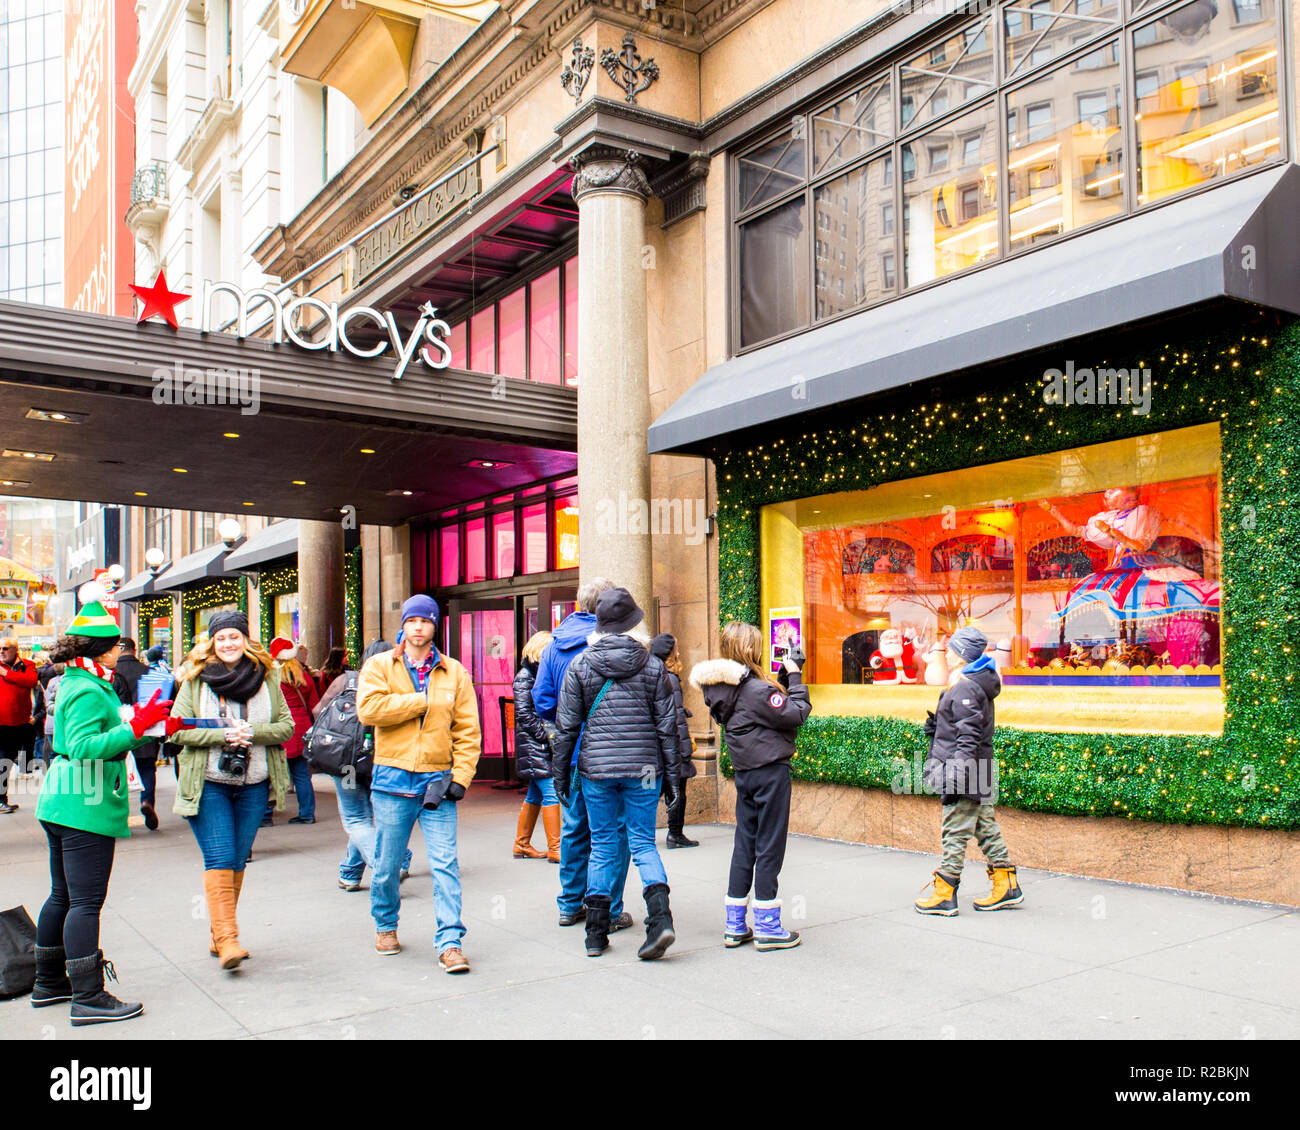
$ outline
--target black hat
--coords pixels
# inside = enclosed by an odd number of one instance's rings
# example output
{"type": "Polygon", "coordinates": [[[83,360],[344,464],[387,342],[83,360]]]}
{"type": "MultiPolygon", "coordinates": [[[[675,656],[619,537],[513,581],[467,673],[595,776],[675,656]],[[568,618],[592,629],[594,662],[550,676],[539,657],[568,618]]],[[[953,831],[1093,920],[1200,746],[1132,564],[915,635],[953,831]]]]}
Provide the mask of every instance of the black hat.
{"type": "Polygon", "coordinates": [[[232,628],[239,630],[245,637],[249,636],[249,621],[246,613],[238,610],[223,610],[213,614],[208,623],[209,638],[213,637],[221,630],[232,628]]]}
{"type": "Polygon", "coordinates": [[[650,646],[650,654],[662,660],[666,660],[672,653],[676,645],[676,640],[671,634],[663,633],[653,639],[650,646]]]}
{"type": "Polygon", "coordinates": [[[156,663],[162,660],[164,655],[164,648],[160,645],[153,645],[146,652],[146,659],[151,663],[156,663]]]}
{"type": "Polygon", "coordinates": [[[629,591],[624,588],[611,588],[600,594],[597,599],[595,609],[597,631],[608,634],[625,632],[640,623],[644,618],[644,612],[636,604],[629,591]]]}

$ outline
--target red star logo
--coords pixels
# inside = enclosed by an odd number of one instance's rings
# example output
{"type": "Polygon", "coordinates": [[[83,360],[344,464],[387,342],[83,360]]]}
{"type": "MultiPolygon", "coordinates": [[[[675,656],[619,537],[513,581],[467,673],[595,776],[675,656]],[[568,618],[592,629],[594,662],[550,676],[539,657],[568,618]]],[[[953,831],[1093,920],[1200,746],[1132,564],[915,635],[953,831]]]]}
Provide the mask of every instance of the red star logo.
{"type": "Polygon", "coordinates": [[[161,268],[152,287],[144,287],[133,284],[127,284],[144,305],[138,317],[138,324],[156,314],[161,316],[174,328],[179,328],[175,308],[179,302],[188,300],[190,296],[169,290],[164,273],[161,268]]]}

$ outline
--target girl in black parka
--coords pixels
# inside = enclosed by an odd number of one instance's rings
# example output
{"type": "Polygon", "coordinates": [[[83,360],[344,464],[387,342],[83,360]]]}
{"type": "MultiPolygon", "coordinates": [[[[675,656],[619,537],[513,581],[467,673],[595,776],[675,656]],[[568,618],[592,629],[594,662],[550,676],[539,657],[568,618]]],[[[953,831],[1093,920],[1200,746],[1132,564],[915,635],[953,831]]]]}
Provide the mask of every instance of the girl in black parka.
{"type": "Polygon", "coordinates": [[[784,684],[777,682],[763,666],[763,635],[756,626],[741,622],[728,623],[721,634],[721,658],[695,665],[689,680],[701,690],[711,715],[724,731],[727,748],[735,770],[736,828],[726,904],[725,946],[733,948],[753,939],[757,949],[785,949],[799,944],[799,934],[782,927],[777,888],[787,840],[791,792],[790,759],[794,755],[796,732],[812,711],[807,690],[802,682],[798,662],[787,658],[781,672],[784,684]],[[745,919],[752,884],[754,896],[754,928],[751,932],[745,919]]]}

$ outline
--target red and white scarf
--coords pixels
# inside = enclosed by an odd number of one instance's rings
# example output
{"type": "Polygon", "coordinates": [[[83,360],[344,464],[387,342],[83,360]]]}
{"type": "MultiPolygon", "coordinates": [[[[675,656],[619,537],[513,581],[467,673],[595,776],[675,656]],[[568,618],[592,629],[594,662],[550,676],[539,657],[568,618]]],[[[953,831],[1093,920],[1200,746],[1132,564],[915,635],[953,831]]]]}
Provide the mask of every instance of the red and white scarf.
{"type": "Polygon", "coordinates": [[[93,659],[85,657],[73,657],[66,662],[66,666],[80,668],[111,684],[112,680],[112,671],[103,667],[93,659]]]}

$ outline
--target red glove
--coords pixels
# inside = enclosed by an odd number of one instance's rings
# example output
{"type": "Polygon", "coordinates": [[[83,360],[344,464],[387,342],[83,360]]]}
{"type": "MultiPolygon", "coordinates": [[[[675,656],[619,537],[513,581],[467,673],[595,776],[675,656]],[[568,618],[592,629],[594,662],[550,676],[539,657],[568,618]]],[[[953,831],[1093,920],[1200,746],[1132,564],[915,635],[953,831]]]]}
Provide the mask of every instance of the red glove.
{"type": "Polygon", "coordinates": [[[165,736],[170,737],[178,730],[196,728],[192,722],[186,722],[183,718],[170,716],[166,719],[165,726],[165,736]]]}
{"type": "Polygon", "coordinates": [[[146,730],[168,718],[172,705],[170,700],[159,701],[161,690],[157,689],[145,705],[134,705],[132,718],[129,723],[137,740],[143,740],[146,730]]]}

